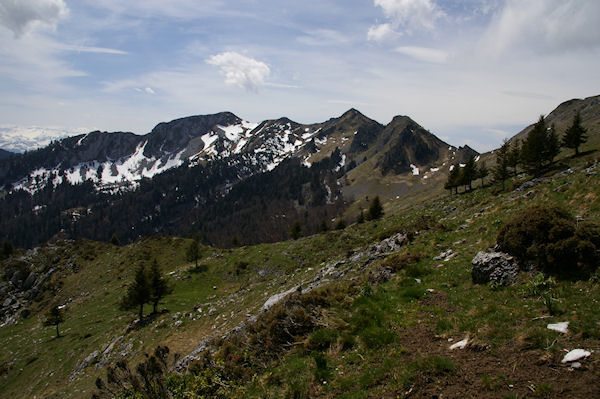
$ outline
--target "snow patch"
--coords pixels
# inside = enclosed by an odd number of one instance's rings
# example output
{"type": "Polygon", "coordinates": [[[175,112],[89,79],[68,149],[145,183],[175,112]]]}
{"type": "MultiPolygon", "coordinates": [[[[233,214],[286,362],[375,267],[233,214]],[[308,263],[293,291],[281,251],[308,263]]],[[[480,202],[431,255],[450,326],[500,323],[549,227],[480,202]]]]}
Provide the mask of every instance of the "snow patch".
{"type": "Polygon", "coordinates": [[[460,349],[464,349],[468,343],[468,337],[460,341],[455,343],[448,348],[451,350],[460,349]]]}
{"type": "Polygon", "coordinates": [[[412,168],[412,173],[414,176],[418,176],[419,174],[419,168],[412,164],[410,164],[411,170],[412,168]]]}
{"type": "Polygon", "coordinates": [[[567,333],[568,331],[569,322],[567,321],[565,322],[561,322],[547,325],[547,329],[548,329],[562,333],[567,333]]]}
{"type": "Polygon", "coordinates": [[[583,349],[574,349],[570,351],[564,356],[564,357],[561,362],[563,363],[572,362],[591,356],[591,352],[583,349]]]}

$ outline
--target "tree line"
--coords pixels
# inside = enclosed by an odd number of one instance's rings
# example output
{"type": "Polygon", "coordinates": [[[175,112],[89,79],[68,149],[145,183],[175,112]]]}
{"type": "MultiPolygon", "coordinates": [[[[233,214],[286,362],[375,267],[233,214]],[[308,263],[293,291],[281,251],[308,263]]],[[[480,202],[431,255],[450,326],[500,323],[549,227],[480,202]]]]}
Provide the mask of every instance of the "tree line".
{"type": "MultiPolygon", "coordinates": [[[[587,129],[581,126],[581,118],[579,112],[574,116],[572,124],[566,130],[561,140],[553,123],[549,128],[543,114],[524,140],[515,139],[512,143],[506,140],[500,148],[495,151],[496,159],[496,166],[491,170],[494,182],[502,185],[502,190],[505,190],[505,181],[512,176],[517,176],[519,167],[528,173],[538,176],[554,163],[555,158],[559,154],[561,146],[575,150],[574,156],[579,155],[579,147],[587,141],[587,129]]],[[[455,164],[451,166],[449,175],[445,185],[445,189],[458,193],[458,188],[464,186],[466,190],[472,190],[472,182],[477,179],[481,179],[481,186],[484,187],[484,180],[490,173],[484,161],[477,167],[475,159],[472,155],[464,165],[455,164]]]]}

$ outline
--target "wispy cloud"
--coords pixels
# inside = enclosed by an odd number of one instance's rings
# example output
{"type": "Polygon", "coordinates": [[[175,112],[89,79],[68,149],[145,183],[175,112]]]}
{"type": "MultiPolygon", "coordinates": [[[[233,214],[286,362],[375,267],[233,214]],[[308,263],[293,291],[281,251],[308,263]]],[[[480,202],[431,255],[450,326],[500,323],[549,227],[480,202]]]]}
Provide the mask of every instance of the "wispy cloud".
{"type": "Polygon", "coordinates": [[[60,43],[56,43],[56,48],[60,50],[69,51],[91,53],[107,54],[120,55],[124,55],[128,54],[128,52],[121,50],[109,48],[101,47],[87,46],[64,44],[60,43]]]}
{"type": "Polygon", "coordinates": [[[238,87],[251,91],[256,92],[260,86],[264,85],[265,81],[270,76],[270,67],[265,63],[235,52],[225,52],[208,57],[206,62],[211,65],[218,67],[225,76],[225,84],[238,87]]]}
{"type": "Polygon", "coordinates": [[[442,50],[432,48],[413,46],[403,46],[395,48],[395,51],[420,61],[431,63],[446,63],[449,58],[449,54],[442,50]]]}
{"type": "Polygon", "coordinates": [[[600,2],[596,0],[533,0],[529,1],[513,0],[507,0],[505,6],[492,22],[483,38],[483,45],[489,54],[495,55],[497,58],[516,53],[521,54],[525,51],[544,55],[582,49],[600,48],[600,25],[597,20],[600,15],[600,2]]]}
{"type": "Polygon", "coordinates": [[[345,44],[351,42],[351,38],[347,35],[337,31],[329,29],[315,29],[317,30],[308,31],[302,36],[298,37],[297,41],[303,44],[314,46],[319,46],[336,45],[345,44]]]}

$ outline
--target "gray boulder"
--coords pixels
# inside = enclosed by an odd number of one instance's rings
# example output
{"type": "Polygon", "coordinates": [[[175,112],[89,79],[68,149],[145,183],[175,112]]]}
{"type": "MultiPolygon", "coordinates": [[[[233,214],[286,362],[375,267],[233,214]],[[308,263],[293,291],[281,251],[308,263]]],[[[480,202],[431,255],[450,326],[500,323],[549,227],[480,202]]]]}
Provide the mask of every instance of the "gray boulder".
{"type": "Polygon", "coordinates": [[[472,266],[471,275],[473,283],[478,284],[484,284],[493,281],[503,285],[511,285],[515,283],[517,279],[519,270],[519,266],[515,259],[510,255],[502,252],[494,252],[488,253],[480,251],[472,260],[472,266]]]}

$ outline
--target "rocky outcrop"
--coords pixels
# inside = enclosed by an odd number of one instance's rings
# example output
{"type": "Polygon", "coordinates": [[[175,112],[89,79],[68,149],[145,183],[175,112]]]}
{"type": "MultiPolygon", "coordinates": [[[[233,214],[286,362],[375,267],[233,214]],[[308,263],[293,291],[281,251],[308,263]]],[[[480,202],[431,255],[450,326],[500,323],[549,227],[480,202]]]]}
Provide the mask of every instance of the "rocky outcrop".
{"type": "Polygon", "coordinates": [[[504,285],[511,285],[515,283],[517,279],[519,270],[519,265],[513,257],[503,252],[494,252],[488,253],[480,251],[472,260],[472,266],[471,275],[473,283],[478,284],[484,284],[492,281],[504,285]]]}

